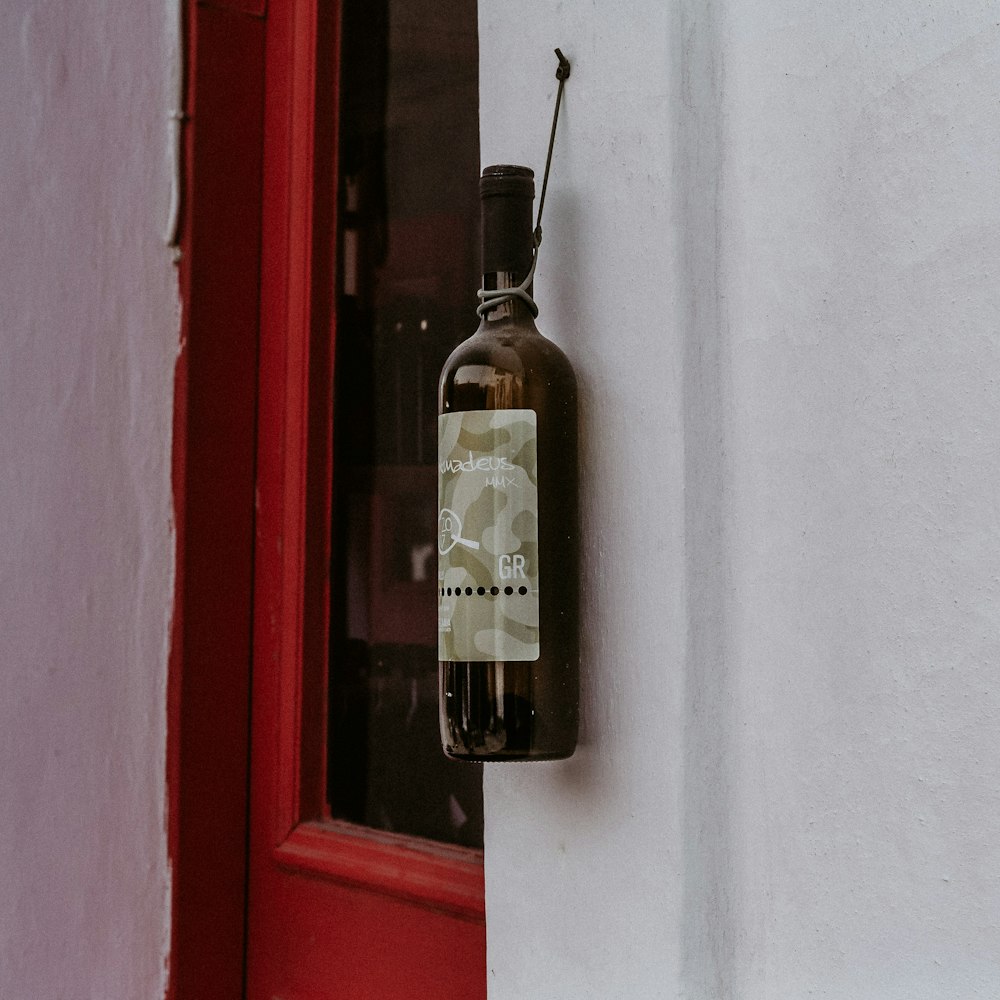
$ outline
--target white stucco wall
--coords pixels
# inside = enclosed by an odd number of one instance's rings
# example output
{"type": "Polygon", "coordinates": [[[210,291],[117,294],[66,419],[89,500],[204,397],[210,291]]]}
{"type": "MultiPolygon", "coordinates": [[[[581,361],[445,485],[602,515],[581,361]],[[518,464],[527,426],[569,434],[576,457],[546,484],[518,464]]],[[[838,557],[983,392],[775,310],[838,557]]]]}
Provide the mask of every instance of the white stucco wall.
{"type": "Polygon", "coordinates": [[[623,6],[480,2],[481,155],[484,163],[511,162],[532,165],[540,185],[556,87],[554,46],[571,58],[546,204],[536,289],[540,329],[563,347],[577,370],[581,393],[583,562],[582,743],[570,762],[485,767],[488,984],[493,1000],[672,995],[682,972],[678,938],[684,911],[685,592],[684,311],[688,288],[682,265],[683,204],[678,194],[677,116],[670,103],[680,101],[676,10],[658,1],[623,6]]]}
{"type": "Polygon", "coordinates": [[[864,0],[846,5],[807,0],[645,0],[629,4],[481,0],[482,161],[544,164],[556,44],[573,60],[553,170],[537,289],[543,326],[573,357],[584,389],[584,743],[571,762],[486,768],[487,920],[491,1000],[601,998],[922,1000],[1000,996],[1000,500],[1000,335],[999,8],[995,3],[864,0]]]}
{"type": "Polygon", "coordinates": [[[162,997],[168,920],[164,771],[166,667],[173,567],[169,466],[174,360],[179,324],[176,278],[164,239],[172,183],[167,140],[172,78],[179,64],[172,4],[136,4],[128,0],[49,2],[6,0],[0,7],[0,565],[0,992],[6,1000],[143,1000],[162,997]]]}

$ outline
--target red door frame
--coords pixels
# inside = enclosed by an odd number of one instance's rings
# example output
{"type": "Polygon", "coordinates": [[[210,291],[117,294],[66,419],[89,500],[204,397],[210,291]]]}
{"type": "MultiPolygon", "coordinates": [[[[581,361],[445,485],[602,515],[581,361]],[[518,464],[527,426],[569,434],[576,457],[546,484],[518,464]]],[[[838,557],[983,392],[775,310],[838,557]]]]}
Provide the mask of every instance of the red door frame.
{"type": "Polygon", "coordinates": [[[255,453],[265,50],[264,0],[185,0],[183,13],[186,78],[180,276],[182,307],[181,338],[176,366],[173,438],[173,493],[176,540],[175,594],[168,681],[168,848],[172,873],[171,944],[168,996],[172,1000],[228,1000],[244,994],[249,711],[249,667],[251,656],[255,453]]]}
{"type": "MultiPolygon", "coordinates": [[[[313,232],[334,232],[335,15],[321,0],[269,0],[218,0],[186,0],[187,87],[181,256],[182,336],[176,374],[173,475],[178,567],[168,689],[168,841],[173,874],[172,940],[168,996],[173,1000],[238,998],[245,993],[251,656],[255,663],[255,759],[274,762],[254,787],[256,884],[276,901],[297,899],[318,926],[347,928],[355,921],[390,922],[397,932],[376,940],[346,936],[342,948],[326,948],[314,972],[331,991],[346,969],[362,977],[371,996],[483,996],[486,988],[482,861],[472,852],[387,835],[365,836],[356,828],[323,820],[328,526],[332,340],[329,296],[332,246],[313,232]],[[465,972],[454,956],[464,951],[470,958],[465,972]]],[[[293,967],[304,974],[311,958],[295,948],[294,936],[262,954],[249,995],[267,990],[270,974],[293,967]]],[[[268,903],[255,933],[273,936],[291,928],[268,903]]],[[[293,984],[296,996],[316,996],[301,975],[293,984]]]]}

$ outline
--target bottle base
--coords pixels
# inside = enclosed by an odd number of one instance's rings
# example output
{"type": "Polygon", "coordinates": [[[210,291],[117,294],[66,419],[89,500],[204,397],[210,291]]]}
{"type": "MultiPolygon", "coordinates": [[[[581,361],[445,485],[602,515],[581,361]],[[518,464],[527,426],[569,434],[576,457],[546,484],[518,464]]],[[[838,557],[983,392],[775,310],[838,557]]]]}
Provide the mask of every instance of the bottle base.
{"type": "Polygon", "coordinates": [[[541,669],[537,661],[440,662],[440,739],[444,754],[452,759],[475,763],[560,760],[572,756],[577,746],[577,700],[575,674],[568,665],[551,659],[541,669]]]}

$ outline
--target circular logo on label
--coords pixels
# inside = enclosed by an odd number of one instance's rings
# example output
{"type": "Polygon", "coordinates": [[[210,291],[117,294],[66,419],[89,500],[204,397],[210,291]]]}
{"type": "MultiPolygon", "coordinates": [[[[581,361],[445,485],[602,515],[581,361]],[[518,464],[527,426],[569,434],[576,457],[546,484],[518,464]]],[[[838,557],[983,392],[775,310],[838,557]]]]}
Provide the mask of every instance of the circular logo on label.
{"type": "Polygon", "coordinates": [[[478,542],[462,537],[462,520],[455,512],[448,508],[442,508],[439,515],[438,540],[438,550],[441,555],[445,555],[458,544],[462,545],[470,549],[476,550],[481,547],[478,542]]]}

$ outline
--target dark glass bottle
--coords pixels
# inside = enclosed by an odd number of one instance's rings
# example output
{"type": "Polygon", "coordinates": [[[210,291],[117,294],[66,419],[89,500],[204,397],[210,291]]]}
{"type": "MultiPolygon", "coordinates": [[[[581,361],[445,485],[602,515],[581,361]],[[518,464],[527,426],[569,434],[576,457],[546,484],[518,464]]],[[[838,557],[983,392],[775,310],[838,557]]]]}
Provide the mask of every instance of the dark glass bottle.
{"type": "MultiPolygon", "coordinates": [[[[578,595],[577,390],[573,369],[561,350],[539,333],[529,306],[517,297],[489,308],[475,334],[456,348],[442,369],[439,398],[439,599],[440,723],[444,752],[455,758],[479,761],[556,759],[572,755],[577,741],[579,696],[578,595]]],[[[515,289],[529,274],[532,261],[533,172],[524,166],[486,167],[481,180],[484,289],[515,289]]]]}

